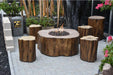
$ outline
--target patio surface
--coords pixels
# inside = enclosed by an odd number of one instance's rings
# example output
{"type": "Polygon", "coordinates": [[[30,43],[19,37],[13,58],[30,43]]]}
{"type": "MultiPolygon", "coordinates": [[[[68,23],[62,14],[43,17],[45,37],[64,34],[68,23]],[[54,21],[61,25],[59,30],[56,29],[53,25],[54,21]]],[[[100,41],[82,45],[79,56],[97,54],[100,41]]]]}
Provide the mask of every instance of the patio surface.
{"type": "Polygon", "coordinates": [[[15,51],[10,53],[11,57],[8,57],[12,59],[13,68],[12,69],[14,70],[14,74],[17,75],[95,75],[98,71],[99,66],[101,61],[104,57],[103,53],[103,49],[106,45],[108,43],[104,42],[104,40],[99,41],[98,50],[97,57],[97,61],[93,63],[86,62],[81,60],[80,57],[80,53],[77,55],[69,57],[59,56],[61,57],[51,57],[41,54],[39,50],[38,50],[36,45],[36,61],[32,62],[33,63],[21,62],[19,59],[19,55],[18,42],[18,38],[20,37],[14,37],[15,49],[15,51]]]}

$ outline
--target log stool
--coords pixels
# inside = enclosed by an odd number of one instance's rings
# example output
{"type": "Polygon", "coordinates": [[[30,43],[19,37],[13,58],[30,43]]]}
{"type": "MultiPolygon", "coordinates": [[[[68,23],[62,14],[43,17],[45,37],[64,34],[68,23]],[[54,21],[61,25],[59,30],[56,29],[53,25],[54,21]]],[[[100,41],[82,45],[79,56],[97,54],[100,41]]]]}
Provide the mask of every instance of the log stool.
{"type": "Polygon", "coordinates": [[[90,16],[88,19],[88,25],[91,25],[93,28],[93,36],[99,37],[99,40],[103,39],[103,35],[104,27],[104,21],[105,17],[99,16],[90,16]]]}
{"type": "Polygon", "coordinates": [[[80,58],[85,61],[92,62],[96,61],[97,57],[97,51],[98,41],[98,37],[96,37],[89,35],[90,36],[85,36],[81,38],[80,39],[80,58]]]}
{"type": "Polygon", "coordinates": [[[84,36],[91,35],[93,35],[93,27],[88,25],[83,25],[85,26],[78,26],[78,31],[80,34],[80,38],[84,36]]]}
{"type": "Polygon", "coordinates": [[[29,35],[34,36],[35,36],[36,40],[36,44],[38,41],[38,37],[37,32],[40,30],[42,30],[42,26],[40,25],[33,25],[35,24],[29,26],[29,35]]]}
{"type": "Polygon", "coordinates": [[[19,49],[20,60],[26,62],[31,62],[35,61],[36,57],[35,44],[35,37],[33,36],[24,36],[18,39],[19,49]]]}

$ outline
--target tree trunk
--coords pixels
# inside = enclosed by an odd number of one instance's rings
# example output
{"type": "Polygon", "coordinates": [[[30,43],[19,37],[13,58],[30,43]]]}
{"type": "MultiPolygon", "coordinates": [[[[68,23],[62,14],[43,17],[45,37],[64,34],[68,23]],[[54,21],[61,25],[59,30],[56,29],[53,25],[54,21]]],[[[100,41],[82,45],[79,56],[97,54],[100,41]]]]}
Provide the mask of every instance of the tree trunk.
{"type": "Polygon", "coordinates": [[[105,18],[101,16],[90,16],[88,19],[88,25],[92,26],[93,28],[93,36],[99,37],[99,40],[102,40],[103,39],[104,25],[104,20],[105,18]]]}
{"type": "Polygon", "coordinates": [[[19,49],[20,60],[26,62],[31,62],[35,61],[36,57],[35,44],[35,37],[31,36],[24,36],[18,39],[19,49]]]}
{"type": "Polygon", "coordinates": [[[85,61],[92,62],[96,61],[97,57],[97,53],[98,41],[98,37],[90,36],[85,36],[81,38],[80,39],[80,58],[85,61]]]}

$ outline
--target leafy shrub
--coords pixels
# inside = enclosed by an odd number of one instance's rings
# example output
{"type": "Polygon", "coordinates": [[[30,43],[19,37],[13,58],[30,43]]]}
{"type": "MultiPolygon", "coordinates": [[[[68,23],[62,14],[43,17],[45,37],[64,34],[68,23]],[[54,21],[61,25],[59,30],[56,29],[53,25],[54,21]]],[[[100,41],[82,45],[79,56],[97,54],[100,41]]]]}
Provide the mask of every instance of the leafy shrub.
{"type": "Polygon", "coordinates": [[[20,7],[19,5],[20,4],[15,2],[15,0],[13,3],[9,3],[5,2],[4,3],[0,3],[0,9],[2,9],[5,11],[3,12],[7,12],[5,13],[9,16],[18,16],[20,11],[21,11],[25,8],[24,7],[20,7]]]}
{"type": "Polygon", "coordinates": [[[38,23],[38,18],[30,17],[31,18],[27,18],[26,21],[26,26],[28,26],[32,24],[38,24],[39,22],[38,23]]]}
{"type": "Polygon", "coordinates": [[[31,18],[27,18],[26,21],[26,25],[28,26],[32,24],[39,24],[45,27],[54,25],[55,24],[53,20],[50,18],[44,17],[40,19],[41,18],[35,17],[29,17],[31,18]]]}

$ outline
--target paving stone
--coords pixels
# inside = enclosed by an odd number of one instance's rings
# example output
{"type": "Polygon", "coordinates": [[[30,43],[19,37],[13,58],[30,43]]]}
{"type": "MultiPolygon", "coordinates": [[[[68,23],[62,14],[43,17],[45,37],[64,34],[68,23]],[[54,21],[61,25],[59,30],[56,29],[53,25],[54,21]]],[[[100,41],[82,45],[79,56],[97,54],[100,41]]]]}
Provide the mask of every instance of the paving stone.
{"type": "Polygon", "coordinates": [[[10,29],[4,29],[4,36],[12,36],[12,30],[10,29]]]}
{"type": "Polygon", "coordinates": [[[6,46],[14,46],[14,41],[12,40],[6,40],[5,42],[6,46]]]}
{"type": "Polygon", "coordinates": [[[6,29],[11,29],[11,24],[8,17],[3,17],[3,28],[6,29]]]}
{"type": "Polygon", "coordinates": [[[6,48],[7,52],[9,50],[10,51],[14,51],[14,46],[7,46],[6,48]]]}
{"type": "Polygon", "coordinates": [[[8,41],[9,40],[13,40],[13,37],[11,36],[5,36],[5,40],[8,41]]]}

